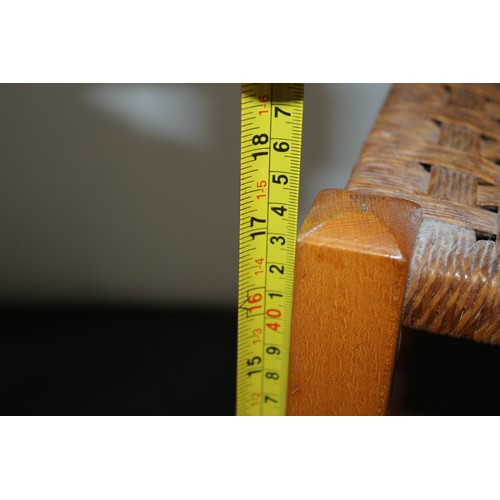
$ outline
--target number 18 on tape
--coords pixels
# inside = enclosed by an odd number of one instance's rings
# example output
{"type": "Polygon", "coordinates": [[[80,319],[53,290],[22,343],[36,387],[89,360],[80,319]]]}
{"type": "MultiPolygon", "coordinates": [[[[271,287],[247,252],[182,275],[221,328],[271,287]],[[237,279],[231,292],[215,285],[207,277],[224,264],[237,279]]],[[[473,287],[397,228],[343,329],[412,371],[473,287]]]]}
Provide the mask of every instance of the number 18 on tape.
{"type": "Polygon", "coordinates": [[[304,85],[300,84],[243,84],[242,88],[241,109],[241,165],[239,282],[237,385],[237,415],[285,415],[286,402],[293,291],[293,286],[297,224],[304,85]]]}

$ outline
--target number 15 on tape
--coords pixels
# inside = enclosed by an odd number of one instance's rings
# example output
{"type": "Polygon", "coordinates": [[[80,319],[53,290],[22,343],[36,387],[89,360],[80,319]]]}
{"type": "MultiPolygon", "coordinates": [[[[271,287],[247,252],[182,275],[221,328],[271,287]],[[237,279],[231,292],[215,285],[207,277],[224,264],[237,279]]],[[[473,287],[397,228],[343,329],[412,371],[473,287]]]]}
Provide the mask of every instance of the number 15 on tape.
{"type": "Polygon", "coordinates": [[[237,415],[285,415],[288,374],[288,364],[291,326],[299,186],[304,86],[300,84],[243,84],[242,88],[241,107],[240,251],[239,256],[237,394],[237,415]]]}

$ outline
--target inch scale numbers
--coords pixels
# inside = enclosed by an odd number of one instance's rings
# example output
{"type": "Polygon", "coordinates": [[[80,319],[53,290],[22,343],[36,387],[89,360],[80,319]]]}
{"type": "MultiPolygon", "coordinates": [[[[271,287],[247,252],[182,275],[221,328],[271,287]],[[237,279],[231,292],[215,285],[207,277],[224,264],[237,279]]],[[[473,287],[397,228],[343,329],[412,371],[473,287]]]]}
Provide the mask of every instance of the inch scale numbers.
{"type": "Polygon", "coordinates": [[[237,395],[237,415],[285,415],[286,401],[296,239],[297,225],[303,102],[303,84],[247,84],[242,86],[241,169],[238,338],[237,395]]]}

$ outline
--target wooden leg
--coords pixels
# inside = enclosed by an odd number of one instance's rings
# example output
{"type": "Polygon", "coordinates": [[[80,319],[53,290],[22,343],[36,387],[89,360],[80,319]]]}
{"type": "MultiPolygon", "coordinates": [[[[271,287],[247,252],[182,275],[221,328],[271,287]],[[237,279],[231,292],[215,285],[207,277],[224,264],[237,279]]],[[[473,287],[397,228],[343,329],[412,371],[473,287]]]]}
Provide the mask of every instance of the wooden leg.
{"type": "Polygon", "coordinates": [[[411,253],[420,223],[421,211],[419,206],[409,201],[338,190],[325,190],[319,194],[299,234],[297,247],[287,414],[292,415],[378,415],[387,413],[395,357],[399,337],[404,295],[411,253]]]}

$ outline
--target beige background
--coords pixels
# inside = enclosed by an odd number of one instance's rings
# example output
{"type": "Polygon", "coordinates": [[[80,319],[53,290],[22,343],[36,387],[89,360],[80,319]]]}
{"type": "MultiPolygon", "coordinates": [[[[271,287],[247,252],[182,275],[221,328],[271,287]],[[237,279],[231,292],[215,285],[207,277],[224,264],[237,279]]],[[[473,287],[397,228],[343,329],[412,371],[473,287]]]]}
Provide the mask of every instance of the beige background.
{"type": "MultiPolygon", "coordinates": [[[[236,302],[239,183],[239,84],[91,85],[49,85],[0,85],[0,299],[119,301],[231,306],[236,302]]],[[[306,84],[300,203],[300,223],[319,189],[326,187],[344,187],[353,164],[388,90],[387,84],[306,84]]]]}

